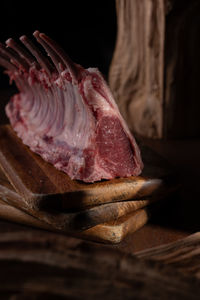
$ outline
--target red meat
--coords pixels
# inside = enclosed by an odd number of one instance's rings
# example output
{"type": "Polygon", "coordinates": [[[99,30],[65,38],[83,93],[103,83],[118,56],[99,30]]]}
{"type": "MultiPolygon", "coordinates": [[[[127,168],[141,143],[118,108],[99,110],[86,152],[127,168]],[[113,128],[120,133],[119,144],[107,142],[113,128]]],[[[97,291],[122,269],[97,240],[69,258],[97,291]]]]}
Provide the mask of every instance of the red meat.
{"type": "Polygon", "coordinates": [[[11,39],[7,40],[6,45],[0,44],[0,64],[5,67],[10,79],[14,80],[19,90],[18,94],[14,95],[6,107],[6,112],[13,128],[24,143],[29,146],[31,150],[41,155],[43,159],[53,164],[56,168],[65,172],[73,179],[78,179],[87,182],[91,182],[118,177],[136,176],[140,174],[143,166],[138,147],[119,111],[111,93],[101,73],[95,68],[86,69],[72,62],[66,54],[57,44],[44,34],[35,31],[34,35],[36,39],[44,48],[51,60],[46,57],[25,35],[20,38],[25,47],[11,39]]]}

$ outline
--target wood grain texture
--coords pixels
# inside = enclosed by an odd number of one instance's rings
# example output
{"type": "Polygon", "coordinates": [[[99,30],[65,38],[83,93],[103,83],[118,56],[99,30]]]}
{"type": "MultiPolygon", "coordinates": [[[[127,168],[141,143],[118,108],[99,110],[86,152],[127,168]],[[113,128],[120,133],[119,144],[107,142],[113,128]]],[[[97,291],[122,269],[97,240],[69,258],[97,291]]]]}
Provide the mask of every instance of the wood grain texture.
{"type": "Polygon", "coordinates": [[[186,238],[164,245],[145,250],[135,253],[138,258],[145,259],[149,259],[161,262],[166,265],[170,265],[171,266],[182,273],[189,275],[194,276],[200,280],[200,232],[198,232],[192,235],[191,235],[186,238]]]}
{"type": "Polygon", "coordinates": [[[64,234],[68,236],[72,236],[95,241],[114,244],[119,243],[128,235],[134,232],[143,226],[149,219],[150,212],[147,208],[143,209],[139,209],[136,211],[123,216],[114,221],[97,225],[84,230],[78,232],[69,228],[61,230],[55,228],[54,224],[49,224],[13,206],[12,206],[5,202],[0,198],[0,219],[8,220],[9,221],[26,225],[47,230],[64,234]]]}
{"type": "Polygon", "coordinates": [[[118,30],[115,50],[110,68],[109,79],[110,86],[121,111],[131,129],[141,136],[151,138],[177,138],[200,137],[199,113],[199,101],[197,100],[200,96],[199,79],[200,60],[198,51],[200,43],[199,37],[200,21],[199,17],[200,5],[199,0],[193,0],[189,1],[185,0],[116,0],[118,30]]]}
{"type": "Polygon", "coordinates": [[[116,220],[110,222],[97,225],[86,230],[79,235],[79,237],[101,242],[115,244],[119,243],[129,235],[133,233],[139,229],[143,226],[148,222],[151,215],[151,210],[149,207],[145,207],[147,208],[139,209],[136,211],[123,216],[116,220]]]}
{"type": "Polygon", "coordinates": [[[163,131],[163,79],[164,57],[164,49],[165,13],[164,0],[116,0],[116,4],[118,29],[116,45],[109,73],[109,84],[123,116],[128,123],[129,127],[140,135],[148,137],[162,137],[163,131]]]}
{"type": "Polygon", "coordinates": [[[188,300],[199,299],[200,293],[200,288],[199,281],[193,276],[184,276],[182,273],[175,270],[158,262],[152,261],[140,260],[132,255],[125,255],[121,252],[107,246],[99,245],[52,233],[35,230],[24,232],[17,230],[14,232],[1,232],[0,239],[0,282],[1,280],[0,291],[1,299],[103,299],[157,299],[188,300]]]}
{"type": "Polygon", "coordinates": [[[159,198],[171,191],[178,185],[174,183],[172,174],[168,164],[149,150],[145,148],[142,154],[145,167],[142,176],[125,178],[117,178],[113,180],[97,182],[89,185],[79,181],[72,180],[64,173],[55,169],[55,167],[47,163],[40,157],[29,150],[14,133],[10,126],[4,126],[0,128],[0,165],[3,171],[17,192],[24,200],[23,205],[34,210],[40,210],[46,207],[60,210],[67,209],[78,209],[96,206],[96,205],[134,199],[159,198]]]}
{"type": "MultiPolygon", "coordinates": [[[[63,211],[48,210],[34,210],[33,208],[26,205],[24,200],[14,189],[0,169],[0,196],[4,204],[3,209],[0,214],[3,218],[14,221],[11,216],[19,215],[19,217],[23,216],[23,212],[26,221],[26,214],[32,215],[36,220],[40,221],[45,222],[47,227],[49,226],[55,230],[60,230],[70,232],[75,232],[85,230],[91,227],[93,227],[99,224],[119,219],[124,216],[130,214],[121,224],[121,225],[117,227],[122,229],[119,233],[119,236],[123,236],[121,234],[123,230],[122,228],[126,226],[125,223],[128,224],[129,217],[132,219],[132,213],[154,202],[151,198],[143,200],[137,200],[109,203],[94,207],[83,210],[73,211],[69,211],[61,210],[63,211]],[[11,207],[10,206],[14,207],[9,211],[14,212],[14,208],[17,209],[15,215],[14,213],[10,215],[5,211],[11,207]],[[6,208],[5,203],[9,206],[6,208]],[[19,213],[16,213],[18,209],[19,213]]],[[[129,226],[128,230],[125,230],[127,233],[134,229],[129,226]]],[[[146,222],[147,217],[143,213],[144,217],[144,222],[146,222]]],[[[23,224],[23,218],[22,221],[23,224]]]]}

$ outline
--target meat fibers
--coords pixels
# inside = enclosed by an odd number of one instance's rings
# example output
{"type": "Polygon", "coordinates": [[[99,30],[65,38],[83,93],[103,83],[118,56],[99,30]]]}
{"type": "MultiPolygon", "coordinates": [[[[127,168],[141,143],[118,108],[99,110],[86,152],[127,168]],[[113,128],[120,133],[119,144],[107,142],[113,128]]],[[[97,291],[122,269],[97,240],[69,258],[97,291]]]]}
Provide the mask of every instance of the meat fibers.
{"type": "Polygon", "coordinates": [[[72,61],[60,46],[46,35],[35,30],[34,35],[37,45],[25,36],[20,37],[21,42],[17,42],[12,39],[8,39],[5,45],[0,43],[0,63],[6,70],[11,82],[15,81],[19,93],[12,97],[6,107],[6,113],[15,132],[32,151],[40,155],[43,159],[52,164],[58,169],[68,174],[70,178],[90,182],[99,181],[103,179],[112,179],[116,177],[123,177],[136,176],[140,174],[143,166],[139,149],[124,120],[121,115],[109,88],[101,73],[95,68],[85,69],[72,61]]]}

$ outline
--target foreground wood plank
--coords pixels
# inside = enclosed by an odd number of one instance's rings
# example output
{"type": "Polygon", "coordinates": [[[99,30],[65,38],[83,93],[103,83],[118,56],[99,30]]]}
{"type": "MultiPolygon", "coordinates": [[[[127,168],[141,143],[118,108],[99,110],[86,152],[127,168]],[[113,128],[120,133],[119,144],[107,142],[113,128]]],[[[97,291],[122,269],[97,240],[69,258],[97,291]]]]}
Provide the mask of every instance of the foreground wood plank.
{"type": "Polygon", "coordinates": [[[126,255],[107,246],[90,243],[73,238],[67,238],[61,235],[37,230],[21,231],[16,229],[15,232],[1,232],[0,239],[0,279],[1,283],[0,288],[0,295],[6,295],[7,299],[12,296],[15,299],[42,299],[109,299],[137,299],[141,300],[146,299],[178,300],[199,299],[200,293],[200,288],[199,281],[192,276],[185,276],[176,270],[155,261],[150,261],[140,260],[131,255],[126,255]]]}
{"type": "Polygon", "coordinates": [[[164,245],[145,250],[135,253],[138,258],[145,259],[149,259],[161,262],[164,264],[173,266],[177,270],[181,271],[183,273],[194,276],[200,279],[200,232],[196,233],[178,241],[164,245]]]}

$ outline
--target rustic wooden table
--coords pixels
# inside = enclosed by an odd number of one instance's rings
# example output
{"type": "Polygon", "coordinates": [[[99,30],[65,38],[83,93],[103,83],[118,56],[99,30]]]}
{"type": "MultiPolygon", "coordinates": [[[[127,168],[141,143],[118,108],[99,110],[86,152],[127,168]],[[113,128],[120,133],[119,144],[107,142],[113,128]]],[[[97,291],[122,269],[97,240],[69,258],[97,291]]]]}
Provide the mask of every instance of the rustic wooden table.
{"type": "MultiPolygon", "coordinates": [[[[2,271],[0,275],[1,282],[0,289],[1,299],[24,299],[28,298],[35,299],[57,299],[68,297],[75,299],[106,297],[112,299],[117,296],[121,300],[125,295],[127,299],[144,299],[154,299],[156,292],[158,299],[168,299],[170,295],[174,299],[198,299],[200,294],[197,282],[179,274],[175,276],[172,270],[166,270],[159,264],[145,262],[142,263],[131,255],[138,251],[176,241],[186,237],[190,234],[199,230],[200,224],[199,213],[200,203],[198,198],[199,186],[200,164],[199,152],[200,148],[200,140],[180,141],[158,141],[146,140],[145,143],[168,160],[180,174],[180,178],[182,185],[180,192],[169,199],[156,217],[151,220],[147,225],[130,235],[121,243],[117,245],[106,245],[84,241],[74,238],[0,220],[0,267],[2,271]],[[174,275],[177,280],[174,289],[170,290],[171,279],[174,275]],[[141,292],[142,287],[146,287],[146,292],[141,292]],[[155,276],[151,275],[151,270],[155,271],[155,276]],[[116,279],[116,271],[121,278],[116,279]],[[163,278],[168,278],[165,286],[163,278]],[[39,279],[32,279],[37,275],[39,279]],[[197,293],[193,293],[195,287],[197,293]],[[93,263],[94,268],[90,267],[93,263]],[[149,298],[145,297],[148,293],[149,298]]],[[[4,107],[13,91],[1,91],[0,98],[0,125],[8,122],[4,113],[4,107]]]]}

